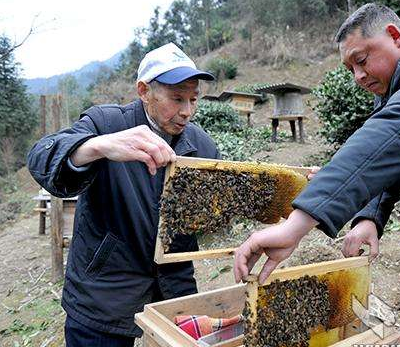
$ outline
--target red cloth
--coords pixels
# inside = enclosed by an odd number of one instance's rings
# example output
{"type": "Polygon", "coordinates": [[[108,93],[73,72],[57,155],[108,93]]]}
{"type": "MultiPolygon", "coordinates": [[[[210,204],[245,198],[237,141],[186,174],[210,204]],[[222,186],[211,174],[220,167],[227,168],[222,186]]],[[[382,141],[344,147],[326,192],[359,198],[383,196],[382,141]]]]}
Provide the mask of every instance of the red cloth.
{"type": "Polygon", "coordinates": [[[243,315],[238,315],[231,318],[212,318],[206,315],[183,315],[181,316],[176,316],[174,319],[174,323],[178,326],[184,331],[191,336],[196,340],[203,336],[210,334],[227,326],[243,321],[243,315]]]}

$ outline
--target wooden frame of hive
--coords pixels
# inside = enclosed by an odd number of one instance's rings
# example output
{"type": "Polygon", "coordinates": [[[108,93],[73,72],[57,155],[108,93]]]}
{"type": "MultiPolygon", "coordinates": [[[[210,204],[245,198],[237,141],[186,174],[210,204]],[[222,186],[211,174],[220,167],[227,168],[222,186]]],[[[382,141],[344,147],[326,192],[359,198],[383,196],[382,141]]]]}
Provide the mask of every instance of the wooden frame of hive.
{"type": "MultiPolygon", "coordinates": [[[[250,296],[255,293],[254,289],[259,285],[250,278],[251,282],[232,286],[211,291],[145,305],[144,311],[135,315],[135,322],[144,330],[144,347],[199,347],[198,342],[175,325],[172,319],[177,315],[207,315],[212,317],[227,318],[241,313],[245,305],[247,292],[250,296]]],[[[353,272],[357,276],[363,272],[368,275],[364,279],[364,296],[369,293],[370,278],[369,265],[366,257],[357,257],[283,269],[275,270],[268,279],[268,283],[276,279],[285,280],[298,278],[307,275],[319,275],[331,273],[340,274],[341,270],[353,272]]],[[[400,342],[400,332],[392,329],[388,337],[382,340],[370,330],[362,331],[359,321],[355,319],[351,322],[341,327],[336,328],[325,336],[320,334],[313,336],[313,346],[324,347],[348,347],[358,344],[391,344],[400,342]]],[[[218,343],[212,347],[243,347],[243,335],[236,338],[218,343]]]]}
{"type": "MultiPolygon", "coordinates": [[[[327,284],[329,292],[329,298],[330,304],[333,309],[329,319],[330,328],[326,331],[321,327],[311,332],[310,347],[319,346],[323,345],[328,346],[338,342],[351,333],[356,317],[352,309],[352,296],[354,295],[361,304],[366,308],[370,287],[371,277],[368,257],[357,257],[345,259],[293,267],[285,269],[279,269],[275,271],[270,275],[265,284],[259,285],[256,276],[249,276],[246,291],[247,303],[251,313],[250,320],[254,324],[257,320],[257,306],[260,305],[259,294],[260,287],[265,287],[276,280],[284,281],[297,279],[306,276],[315,276],[320,280],[324,280],[327,284]]],[[[257,329],[253,329],[253,334],[256,333],[257,329]]]]}
{"type": "MultiPolygon", "coordinates": [[[[164,190],[167,186],[168,179],[174,175],[177,168],[188,168],[210,170],[235,170],[239,172],[251,172],[257,174],[262,173],[271,165],[263,163],[240,162],[211,159],[184,157],[178,157],[177,161],[168,165],[166,171],[164,185],[164,190]]],[[[156,239],[156,243],[154,261],[158,264],[177,262],[181,262],[191,260],[195,260],[226,257],[232,256],[234,254],[235,248],[212,249],[193,252],[165,253],[160,234],[160,227],[162,223],[162,216],[160,216],[159,231],[156,239]]],[[[292,170],[305,176],[310,172],[311,168],[307,167],[287,166],[282,165],[281,167],[283,168],[292,170]]]]}

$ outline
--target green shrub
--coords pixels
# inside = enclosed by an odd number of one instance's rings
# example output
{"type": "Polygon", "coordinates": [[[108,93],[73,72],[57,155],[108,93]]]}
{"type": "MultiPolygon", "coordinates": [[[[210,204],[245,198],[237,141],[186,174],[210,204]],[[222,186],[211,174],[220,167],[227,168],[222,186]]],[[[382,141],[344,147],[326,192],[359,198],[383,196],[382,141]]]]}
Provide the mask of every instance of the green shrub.
{"type": "Polygon", "coordinates": [[[228,79],[232,79],[236,77],[237,73],[238,63],[234,60],[230,58],[226,57],[216,57],[208,61],[206,65],[206,70],[210,72],[219,80],[228,79]]]}
{"type": "Polygon", "coordinates": [[[238,114],[229,104],[220,102],[201,100],[198,104],[196,112],[192,121],[197,124],[207,131],[212,131],[216,132],[221,131],[234,131],[238,129],[242,126],[241,121],[238,114]]]}
{"type": "Polygon", "coordinates": [[[331,144],[336,148],[343,144],[357,129],[361,127],[366,120],[373,109],[373,95],[363,90],[357,86],[353,80],[352,74],[342,66],[327,73],[322,83],[313,90],[313,94],[317,97],[318,102],[313,108],[316,112],[322,124],[322,128],[319,133],[331,144]]]}
{"type": "Polygon", "coordinates": [[[263,127],[253,128],[247,127],[240,129],[235,132],[211,132],[210,135],[215,141],[223,159],[230,160],[246,161],[251,160],[253,155],[261,151],[269,151],[271,132],[270,127],[265,126],[263,127]]]}
{"type": "Polygon", "coordinates": [[[272,131],[269,126],[253,128],[245,126],[239,115],[229,104],[225,103],[202,100],[198,103],[198,107],[193,119],[193,122],[197,124],[210,134],[220,151],[223,159],[232,160],[241,160],[239,161],[251,160],[253,155],[260,151],[269,150],[269,145],[272,131]]]}

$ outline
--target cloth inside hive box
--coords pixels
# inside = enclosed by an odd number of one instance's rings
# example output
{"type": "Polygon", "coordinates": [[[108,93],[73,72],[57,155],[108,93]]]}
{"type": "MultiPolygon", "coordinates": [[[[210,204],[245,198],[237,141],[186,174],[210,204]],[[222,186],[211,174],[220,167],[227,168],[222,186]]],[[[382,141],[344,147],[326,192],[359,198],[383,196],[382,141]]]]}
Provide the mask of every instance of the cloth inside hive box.
{"type": "Polygon", "coordinates": [[[210,334],[214,332],[222,330],[223,328],[243,322],[243,316],[239,315],[229,318],[213,318],[206,315],[182,315],[174,317],[174,323],[180,328],[196,340],[202,337],[210,334]]]}

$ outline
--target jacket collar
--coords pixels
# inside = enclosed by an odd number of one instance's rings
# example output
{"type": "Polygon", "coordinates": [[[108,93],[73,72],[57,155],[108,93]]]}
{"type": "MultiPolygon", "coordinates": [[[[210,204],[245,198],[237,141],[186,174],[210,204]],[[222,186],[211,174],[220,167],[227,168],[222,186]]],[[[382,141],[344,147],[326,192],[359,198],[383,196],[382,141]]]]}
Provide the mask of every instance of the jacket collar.
{"type": "MultiPolygon", "coordinates": [[[[197,147],[190,140],[189,135],[189,131],[188,127],[192,126],[189,122],[186,126],[184,130],[180,135],[174,136],[172,142],[172,146],[174,150],[177,155],[186,155],[197,151],[197,147]]],[[[150,126],[146,116],[142,100],[138,99],[134,104],[134,112],[136,116],[135,118],[136,122],[135,122],[134,126],[145,125],[150,126]]]]}
{"type": "Polygon", "coordinates": [[[391,78],[391,79],[388,90],[384,96],[382,97],[378,97],[378,107],[386,105],[391,96],[399,90],[400,90],[400,59],[397,64],[396,68],[391,78]]]}

